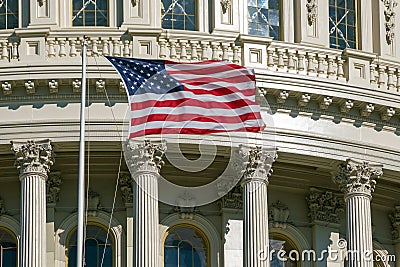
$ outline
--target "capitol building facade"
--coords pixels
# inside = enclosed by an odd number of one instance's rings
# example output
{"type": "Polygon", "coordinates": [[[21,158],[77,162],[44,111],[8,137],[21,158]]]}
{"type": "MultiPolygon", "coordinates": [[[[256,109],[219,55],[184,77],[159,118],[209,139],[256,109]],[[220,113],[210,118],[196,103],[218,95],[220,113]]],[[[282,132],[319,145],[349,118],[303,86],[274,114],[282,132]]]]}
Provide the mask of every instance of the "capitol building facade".
{"type": "Polygon", "coordinates": [[[193,267],[324,266],[400,266],[400,3],[396,0],[138,0],[0,0],[0,266],[76,267],[79,127],[82,74],[82,42],[87,38],[86,174],[85,266],[193,267]],[[229,61],[255,70],[259,99],[267,118],[267,127],[262,134],[249,135],[244,133],[202,135],[155,135],[129,143],[124,142],[129,114],[125,87],[116,71],[103,56],[111,56],[191,62],[210,60],[229,61]],[[179,188],[177,192],[167,189],[165,180],[179,188]]]}

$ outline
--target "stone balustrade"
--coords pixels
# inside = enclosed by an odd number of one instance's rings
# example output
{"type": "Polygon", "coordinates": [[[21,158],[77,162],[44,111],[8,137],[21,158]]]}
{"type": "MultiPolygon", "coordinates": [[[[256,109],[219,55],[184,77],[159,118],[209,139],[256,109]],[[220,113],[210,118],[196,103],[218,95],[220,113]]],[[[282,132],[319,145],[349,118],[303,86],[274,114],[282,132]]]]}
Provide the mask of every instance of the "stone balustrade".
{"type": "Polygon", "coordinates": [[[19,40],[16,38],[4,37],[0,37],[0,62],[9,62],[14,61],[19,59],[19,40]]]}
{"type": "Polygon", "coordinates": [[[400,62],[395,62],[384,60],[377,58],[370,65],[370,83],[373,89],[376,89],[384,91],[395,92],[400,92],[400,62]]]}

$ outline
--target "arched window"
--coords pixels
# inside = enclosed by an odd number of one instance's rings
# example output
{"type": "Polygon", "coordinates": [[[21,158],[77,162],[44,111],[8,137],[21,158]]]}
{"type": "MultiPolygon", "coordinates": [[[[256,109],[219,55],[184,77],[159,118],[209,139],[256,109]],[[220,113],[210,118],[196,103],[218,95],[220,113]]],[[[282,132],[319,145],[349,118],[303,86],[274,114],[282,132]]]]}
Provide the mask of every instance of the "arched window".
{"type": "Polygon", "coordinates": [[[3,0],[1,1],[0,2],[0,29],[9,29],[18,28],[18,1],[16,0],[3,0]]]}
{"type": "Polygon", "coordinates": [[[286,236],[282,234],[275,233],[271,233],[269,237],[270,246],[271,250],[273,249],[276,251],[272,255],[271,263],[271,267],[299,267],[301,262],[301,253],[292,240],[291,240],[286,236]],[[278,251],[282,250],[286,252],[279,257],[278,256],[278,251]],[[299,260],[291,260],[289,257],[290,255],[292,259],[296,259],[299,255],[299,260]],[[283,257],[286,260],[282,260],[283,257]]]}
{"type": "Polygon", "coordinates": [[[161,0],[162,8],[162,27],[165,29],[192,30],[196,30],[196,0],[161,0]]]}
{"type": "Polygon", "coordinates": [[[330,44],[331,48],[341,49],[350,48],[357,49],[357,7],[356,9],[357,0],[329,0],[329,22],[330,44]]]}
{"type": "Polygon", "coordinates": [[[72,26],[109,26],[109,13],[108,15],[109,5],[108,0],[72,0],[72,26]]]}
{"type": "MultiPolygon", "coordinates": [[[[105,266],[109,267],[114,266],[113,262],[113,246],[114,240],[110,233],[107,236],[107,231],[104,227],[97,225],[87,225],[86,230],[85,253],[85,261],[86,267],[94,267],[105,266]]],[[[66,249],[67,262],[69,267],[72,267],[76,265],[77,247],[77,238],[76,227],[70,234],[67,244],[66,249]]]]}
{"type": "Polygon", "coordinates": [[[251,35],[266,36],[273,37],[273,39],[280,40],[280,0],[248,0],[248,33],[251,35]]]}
{"type": "Polygon", "coordinates": [[[6,266],[8,267],[17,266],[17,241],[15,236],[12,232],[5,228],[0,228],[0,250],[1,248],[0,255],[0,266],[6,266]]]}
{"type": "Polygon", "coordinates": [[[204,234],[199,229],[189,225],[180,225],[172,228],[171,230],[167,231],[167,235],[164,242],[164,267],[209,267],[208,242],[204,234]]]}

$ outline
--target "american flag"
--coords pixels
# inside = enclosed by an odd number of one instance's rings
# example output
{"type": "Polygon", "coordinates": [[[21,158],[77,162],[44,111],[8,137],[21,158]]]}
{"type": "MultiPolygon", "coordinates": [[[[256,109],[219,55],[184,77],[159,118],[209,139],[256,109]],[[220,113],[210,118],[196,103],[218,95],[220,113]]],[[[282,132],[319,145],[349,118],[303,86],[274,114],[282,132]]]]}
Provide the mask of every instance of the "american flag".
{"type": "Polygon", "coordinates": [[[208,61],[188,63],[180,63],[163,60],[154,60],[113,57],[107,56],[107,58],[117,70],[125,84],[129,98],[131,122],[129,132],[129,138],[153,134],[205,134],[236,131],[251,132],[258,132],[264,129],[265,125],[261,117],[260,107],[255,98],[255,76],[252,71],[236,64],[218,61],[208,61]]]}

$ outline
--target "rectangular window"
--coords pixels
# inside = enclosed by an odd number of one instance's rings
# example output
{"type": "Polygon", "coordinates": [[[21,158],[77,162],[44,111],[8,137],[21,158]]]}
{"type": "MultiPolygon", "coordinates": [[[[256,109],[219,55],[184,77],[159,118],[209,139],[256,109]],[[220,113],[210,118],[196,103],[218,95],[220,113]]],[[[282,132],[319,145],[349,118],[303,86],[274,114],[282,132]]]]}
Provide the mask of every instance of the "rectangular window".
{"type": "Polygon", "coordinates": [[[329,0],[329,22],[330,44],[330,48],[340,49],[351,48],[356,49],[358,48],[357,41],[357,7],[356,9],[357,0],[329,0]]]}
{"type": "Polygon", "coordinates": [[[273,37],[273,39],[280,40],[280,5],[279,0],[248,0],[248,33],[252,35],[265,36],[273,37]]]}
{"type": "Polygon", "coordinates": [[[162,3],[162,27],[165,29],[192,30],[196,30],[196,0],[162,0],[161,5],[162,3]]]}
{"type": "Polygon", "coordinates": [[[72,0],[72,26],[109,26],[108,15],[108,0],[72,0]]]}
{"type": "Polygon", "coordinates": [[[18,28],[18,0],[0,0],[0,29],[9,29],[18,28]]]}

